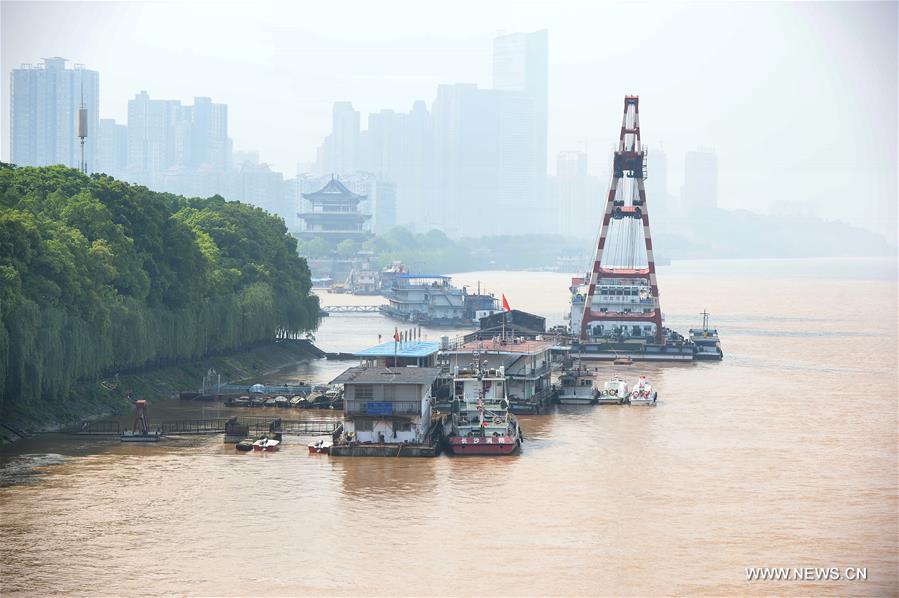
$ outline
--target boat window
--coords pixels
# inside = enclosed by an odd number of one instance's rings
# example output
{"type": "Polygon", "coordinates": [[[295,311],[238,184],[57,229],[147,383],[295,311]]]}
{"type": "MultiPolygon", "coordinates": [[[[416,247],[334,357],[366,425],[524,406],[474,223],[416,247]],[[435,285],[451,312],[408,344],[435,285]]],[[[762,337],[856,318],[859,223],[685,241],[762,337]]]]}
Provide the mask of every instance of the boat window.
{"type": "Polygon", "coordinates": [[[359,419],[354,421],[354,427],[357,432],[371,432],[373,429],[373,420],[367,419],[359,419]]]}
{"type": "Polygon", "coordinates": [[[355,385],[354,392],[354,398],[360,400],[371,400],[373,397],[373,386],[369,384],[361,384],[359,385],[355,385]]]}

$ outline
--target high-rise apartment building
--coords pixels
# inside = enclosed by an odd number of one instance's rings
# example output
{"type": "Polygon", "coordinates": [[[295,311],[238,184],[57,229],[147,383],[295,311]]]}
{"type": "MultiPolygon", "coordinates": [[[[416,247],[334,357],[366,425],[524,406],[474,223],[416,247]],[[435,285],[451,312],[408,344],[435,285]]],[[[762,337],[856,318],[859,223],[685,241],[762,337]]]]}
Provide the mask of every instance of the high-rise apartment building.
{"type": "Polygon", "coordinates": [[[545,177],[547,164],[548,106],[548,33],[546,29],[530,33],[514,33],[500,36],[494,39],[493,73],[493,86],[495,90],[522,92],[529,96],[533,103],[533,129],[537,167],[540,174],[545,177]]]}
{"type": "Polygon", "coordinates": [[[95,151],[99,125],[99,73],[76,63],[72,69],[66,68],[66,58],[55,57],[43,59],[43,64],[35,65],[25,64],[10,73],[10,156],[13,163],[23,166],[37,166],[59,164],[77,168],[81,160],[80,140],[77,136],[76,123],[78,110],[83,101],[88,117],[88,134],[85,144],[85,161],[89,172],[94,170],[95,151]]]}
{"type": "Polygon", "coordinates": [[[331,133],[325,142],[320,153],[320,169],[322,174],[335,175],[351,174],[357,170],[357,165],[360,136],[360,114],[353,107],[351,102],[340,101],[334,103],[332,111],[332,128],[331,133]]]}
{"type": "Polygon", "coordinates": [[[713,209],[718,207],[718,175],[717,156],[713,151],[707,150],[686,152],[685,158],[684,184],[682,192],[682,203],[687,214],[707,209],[713,209]]]}
{"type": "Polygon", "coordinates": [[[214,176],[226,172],[230,166],[232,145],[227,133],[227,105],[213,103],[210,98],[196,97],[193,105],[182,105],[179,100],[153,100],[145,90],[128,102],[128,127],[127,170],[132,180],[174,192],[195,193],[198,188],[206,195],[223,191],[222,177],[214,176]]]}
{"type": "Polygon", "coordinates": [[[127,126],[118,124],[112,119],[100,119],[95,145],[96,150],[93,171],[100,172],[119,178],[124,177],[127,164],[127,126]]]}
{"type": "Polygon", "coordinates": [[[656,226],[664,227],[666,218],[674,215],[677,211],[672,204],[672,198],[668,190],[668,161],[666,153],[662,149],[650,148],[647,153],[647,160],[645,188],[648,202],[655,218],[656,226]]]}
{"type": "Polygon", "coordinates": [[[554,218],[546,221],[547,225],[555,224],[555,232],[568,237],[589,238],[601,221],[603,208],[602,203],[605,197],[600,179],[588,175],[587,166],[587,153],[579,151],[561,151],[557,156],[556,176],[550,178],[549,195],[554,218]]]}

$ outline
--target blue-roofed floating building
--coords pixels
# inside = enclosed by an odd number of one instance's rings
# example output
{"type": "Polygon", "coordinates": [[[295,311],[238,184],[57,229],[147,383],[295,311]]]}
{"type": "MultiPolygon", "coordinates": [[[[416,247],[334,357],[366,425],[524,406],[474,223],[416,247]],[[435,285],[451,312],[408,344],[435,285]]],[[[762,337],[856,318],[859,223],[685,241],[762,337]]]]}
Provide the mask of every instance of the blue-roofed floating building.
{"type": "Polygon", "coordinates": [[[491,295],[473,294],[468,293],[466,288],[459,289],[451,284],[451,277],[437,274],[413,274],[404,273],[394,276],[392,284],[385,294],[389,302],[380,309],[387,316],[404,321],[435,326],[452,326],[456,327],[473,326],[478,323],[478,318],[494,313],[498,308],[496,298],[491,295]]]}
{"type": "Polygon", "coordinates": [[[406,367],[410,366],[423,367],[433,367],[436,362],[437,353],[440,349],[440,344],[435,341],[425,341],[417,340],[402,342],[395,342],[391,340],[353,354],[361,359],[363,367],[406,367]]]}

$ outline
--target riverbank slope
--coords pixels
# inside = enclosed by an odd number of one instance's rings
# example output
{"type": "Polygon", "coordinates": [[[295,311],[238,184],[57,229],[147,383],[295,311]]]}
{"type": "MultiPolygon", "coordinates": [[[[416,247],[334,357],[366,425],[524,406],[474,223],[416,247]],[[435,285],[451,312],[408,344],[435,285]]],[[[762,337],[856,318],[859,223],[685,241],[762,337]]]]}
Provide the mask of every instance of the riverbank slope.
{"type": "Polygon", "coordinates": [[[145,398],[155,402],[177,398],[178,391],[200,388],[203,376],[213,367],[224,381],[238,381],[267,373],[300,361],[319,358],[319,352],[310,342],[302,340],[278,340],[223,354],[157,368],[148,368],[77,385],[74,391],[63,401],[45,401],[12,407],[10,418],[0,424],[0,443],[7,443],[20,439],[21,435],[58,430],[82,420],[123,413],[133,409],[126,396],[130,390],[136,398],[145,398]]]}

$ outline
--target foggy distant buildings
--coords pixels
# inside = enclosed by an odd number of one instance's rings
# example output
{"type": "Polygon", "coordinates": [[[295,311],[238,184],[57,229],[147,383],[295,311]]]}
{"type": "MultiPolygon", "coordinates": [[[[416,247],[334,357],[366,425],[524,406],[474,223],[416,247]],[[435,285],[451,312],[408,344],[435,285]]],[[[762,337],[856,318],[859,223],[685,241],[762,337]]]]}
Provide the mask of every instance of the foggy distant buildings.
{"type": "Polygon", "coordinates": [[[579,151],[561,151],[557,157],[556,176],[549,179],[549,193],[550,203],[554,208],[553,218],[546,221],[547,231],[571,237],[588,239],[595,236],[602,216],[603,204],[606,191],[603,187],[603,181],[587,174],[587,153],[579,151]]]}
{"type": "Polygon", "coordinates": [[[338,175],[350,174],[356,171],[359,154],[360,124],[360,113],[354,109],[351,102],[341,101],[334,103],[332,113],[332,132],[325,140],[319,151],[319,160],[323,171],[338,175]]]}
{"type": "Polygon", "coordinates": [[[685,156],[684,182],[681,200],[687,215],[718,207],[718,180],[717,157],[714,152],[707,150],[687,152],[685,156]]]}
{"type": "Polygon", "coordinates": [[[128,104],[128,130],[127,169],[130,176],[143,183],[155,186],[164,186],[168,175],[176,176],[191,173],[225,173],[230,163],[231,143],[227,133],[227,105],[213,103],[210,98],[198,97],[194,99],[194,106],[182,105],[179,100],[152,100],[146,91],[141,91],[128,104]]]}
{"type": "Polygon", "coordinates": [[[93,165],[89,165],[89,172],[93,171],[106,173],[118,178],[123,178],[126,174],[128,150],[128,128],[124,125],[117,124],[114,119],[99,119],[99,127],[95,139],[95,159],[93,165]]]}
{"type": "Polygon", "coordinates": [[[673,199],[668,190],[668,162],[667,155],[662,149],[650,148],[647,155],[647,163],[645,189],[650,212],[654,217],[655,222],[677,213],[677,209],[673,204],[673,199]]]}
{"type": "Polygon", "coordinates": [[[379,182],[391,182],[396,188],[396,223],[421,231],[437,228],[453,236],[470,236],[545,231],[545,219],[554,212],[546,200],[547,73],[547,32],[500,36],[494,43],[494,89],[482,89],[472,84],[439,85],[429,111],[424,101],[416,101],[408,114],[386,109],[369,115],[367,130],[359,130],[359,115],[348,101],[334,103],[331,132],[319,148],[317,168],[320,175],[338,174],[344,178],[357,172],[373,173],[379,182]]]}
{"type": "Polygon", "coordinates": [[[536,188],[542,188],[546,172],[547,160],[548,112],[548,33],[546,29],[531,33],[515,33],[500,36],[494,39],[493,86],[497,90],[523,93],[530,101],[530,123],[533,128],[533,140],[535,184],[536,188]]]}
{"type": "Polygon", "coordinates": [[[97,134],[99,127],[99,73],[76,63],[72,69],[66,68],[66,58],[55,57],[43,59],[43,64],[35,65],[25,64],[11,72],[10,101],[10,124],[11,162],[21,166],[40,166],[58,164],[78,168],[80,163],[80,142],[76,135],[76,117],[82,98],[88,111],[88,136],[85,143],[85,158],[89,171],[93,169],[97,134]]]}

